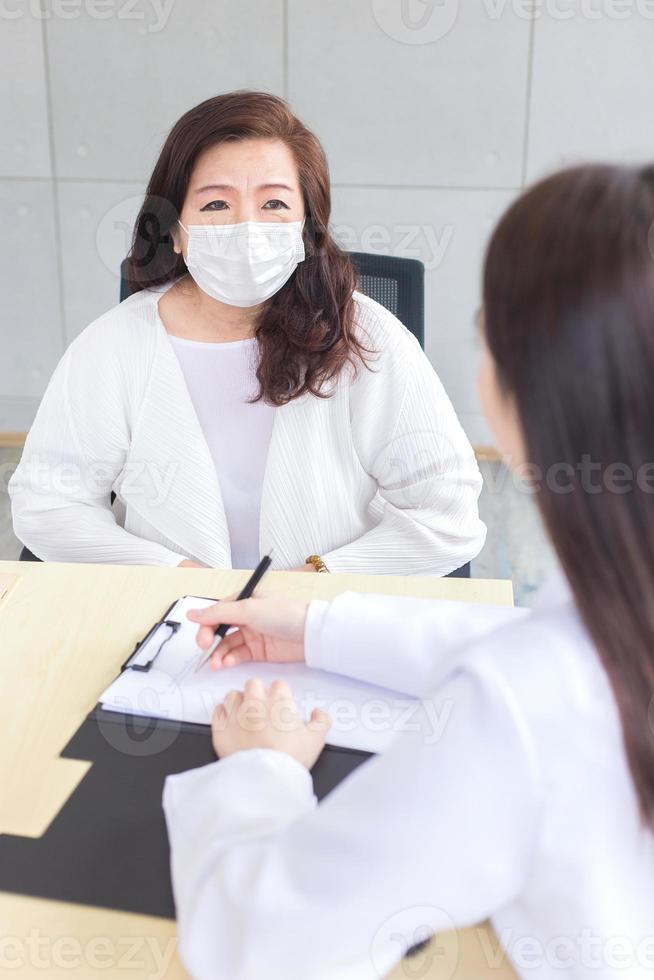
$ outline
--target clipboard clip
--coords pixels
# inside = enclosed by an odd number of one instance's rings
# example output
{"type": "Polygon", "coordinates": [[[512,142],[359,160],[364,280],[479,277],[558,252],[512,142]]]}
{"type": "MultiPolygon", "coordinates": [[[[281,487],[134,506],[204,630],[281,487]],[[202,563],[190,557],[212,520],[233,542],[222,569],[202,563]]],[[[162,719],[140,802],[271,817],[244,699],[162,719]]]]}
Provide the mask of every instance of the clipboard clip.
{"type": "Polygon", "coordinates": [[[182,624],[176,621],[165,619],[154,624],[148,633],[135,647],[133,652],[121,668],[121,672],[127,669],[145,672],[149,671],[152,665],[165,645],[178,631],[182,624]],[[161,637],[161,642],[156,646],[155,638],[158,632],[167,629],[167,633],[161,637]],[[145,650],[152,646],[151,655],[145,650]]]}

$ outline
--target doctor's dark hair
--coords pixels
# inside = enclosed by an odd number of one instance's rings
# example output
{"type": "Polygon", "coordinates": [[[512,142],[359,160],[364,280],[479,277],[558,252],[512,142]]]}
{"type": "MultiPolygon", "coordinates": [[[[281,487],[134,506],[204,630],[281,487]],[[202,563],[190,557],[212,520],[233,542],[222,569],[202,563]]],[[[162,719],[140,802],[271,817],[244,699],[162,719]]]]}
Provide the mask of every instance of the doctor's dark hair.
{"type": "Polygon", "coordinates": [[[484,329],[501,389],[516,403],[528,459],[544,473],[564,470],[571,477],[564,493],[543,485],[537,496],[543,518],[571,587],[582,618],[594,642],[613,689],[620,715],[626,754],[645,825],[654,830],[654,440],[654,166],[639,168],[595,166],[567,170],[536,185],[512,206],[495,231],[487,253],[484,277],[484,329]],[[617,465],[631,483],[608,490],[606,481],[591,488],[581,476],[583,458],[600,465],[599,473],[617,465]]]}
{"type": "Polygon", "coordinates": [[[294,115],[285,101],[273,95],[254,91],[238,91],[206,100],[183,115],[174,126],[166,140],[149,182],[143,204],[137,217],[128,262],[128,281],[131,292],[165,284],[188,272],[183,257],[174,252],[171,232],[181,212],[194,164],[202,151],[226,141],[254,139],[280,140],[288,146],[295,158],[304,199],[306,219],[303,233],[306,257],[283,287],[264,306],[256,327],[260,358],[257,376],[260,386],[259,398],[278,406],[307,393],[325,398],[346,363],[357,369],[370,351],[364,347],[355,330],[353,293],[357,278],[351,259],[336,244],[329,231],[331,197],[328,164],[322,147],[316,136],[294,115]]]}

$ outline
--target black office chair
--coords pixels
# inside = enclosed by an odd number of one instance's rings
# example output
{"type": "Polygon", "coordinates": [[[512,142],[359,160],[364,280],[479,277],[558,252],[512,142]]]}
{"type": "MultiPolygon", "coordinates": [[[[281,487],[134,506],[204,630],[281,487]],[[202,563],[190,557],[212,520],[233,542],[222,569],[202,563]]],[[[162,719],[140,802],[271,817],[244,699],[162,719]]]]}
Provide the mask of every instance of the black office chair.
{"type": "Polygon", "coordinates": [[[42,560],[38,558],[25,547],[23,547],[19,557],[19,561],[25,561],[38,562],[42,560]]]}
{"type": "Polygon", "coordinates": [[[424,264],[418,260],[367,253],[354,252],[350,254],[360,276],[359,290],[393,313],[414,335],[424,350],[424,264]]]}
{"type": "MultiPolygon", "coordinates": [[[[424,264],[414,259],[357,252],[352,252],[351,256],[360,278],[359,290],[382,305],[397,317],[414,335],[424,350],[424,264]]],[[[121,263],[120,302],[130,295],[127,273],[127,258],[121,263]]],[[[450,577],[470,577],[470,564],[468,563],[451,573],[450,577]]],[[[27,549],[23,549],[21,560],[38,560],[27,549]]]]}

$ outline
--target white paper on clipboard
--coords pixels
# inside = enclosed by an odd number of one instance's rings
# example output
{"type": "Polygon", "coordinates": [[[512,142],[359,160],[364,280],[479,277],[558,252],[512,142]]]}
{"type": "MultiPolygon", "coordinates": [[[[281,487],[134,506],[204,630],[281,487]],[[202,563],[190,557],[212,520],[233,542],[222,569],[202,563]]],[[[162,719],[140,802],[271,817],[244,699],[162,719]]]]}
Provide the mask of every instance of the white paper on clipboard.
{"type": "Polygon", "coordinates": [[[267,685],[278,679],[287,680],[306,721],[315,707],[328,711],[333,721],[327,740],[328,744],[378,753],[386,749],[400,730],[404,730],[419,706],[418,699],[340,675],[308,667],[304,664],[248,664],[212,672],[208,663],[197,672],[196,667],[204,654],[196,644],[197,625],[186,619],[189,609],[205,608],[216,600],[188,596],[179,600],[164,620],[181,624],[176,632],[160,628],[136,654],[143,664],[156,652],[156,657],[148,670],[125,669],[100,697],[100,703],[105,710],[209,725],[215,707],[232,689],[242,690],[248,678],[259,677],[267,685]]]}

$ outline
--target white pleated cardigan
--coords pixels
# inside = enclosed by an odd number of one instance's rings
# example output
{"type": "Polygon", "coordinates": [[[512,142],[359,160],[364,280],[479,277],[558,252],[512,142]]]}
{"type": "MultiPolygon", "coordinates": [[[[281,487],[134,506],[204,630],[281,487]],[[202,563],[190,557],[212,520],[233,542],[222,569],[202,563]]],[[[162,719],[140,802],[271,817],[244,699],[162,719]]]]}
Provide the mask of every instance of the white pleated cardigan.
{"type": "MultiPolygon", "coordinates": [[[[55,370],[28,435],[21,461],[9,485],[15,534],[39,559],[55,561],[174,565],[187,558],[214,567],[231,567],[230,541],[217,473],[157,304],[166,288],[137,293],[93,322],[70,345],[55,370]]],[[[259,537],[262,554],[274,548],[274,568],[301,566],[310,554],[320,554],[333,572],[443,575],[478,555],[486,537],[477,506],[481,480],[474,454],[438,377],[414,337],[384,307],[356,293],[356,323],[364,342],[378,352],[369,369],[343,370],[329,399],[306,395],[276,410],[262,490],[259,537]]]]}

